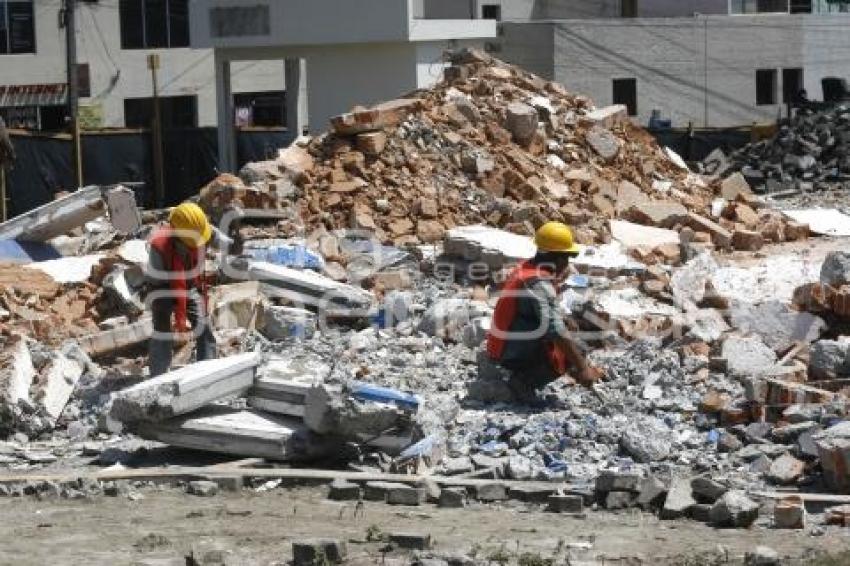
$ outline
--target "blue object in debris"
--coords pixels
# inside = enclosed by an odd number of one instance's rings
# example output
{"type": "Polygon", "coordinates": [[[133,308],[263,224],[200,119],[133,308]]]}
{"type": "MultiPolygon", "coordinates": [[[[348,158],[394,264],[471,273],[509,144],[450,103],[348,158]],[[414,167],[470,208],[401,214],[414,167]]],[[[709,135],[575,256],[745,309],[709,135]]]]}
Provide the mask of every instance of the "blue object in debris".
{"type": "Polygon", "coordinates": [[[574,288],[588,288],[590,285],[590,278],[585,275],[578,275],[574,274],[569,276],[565,283],[567,287],[574,288]]]}
{"type": "Polygon", "coordinates": [[[545,453],[543,457],[544,463],[550,471],[555,472],[562,472],[567,470],[567,463],[557,455],[550,453],[545,453]]]}
{"type": "Polygon", "coordinates": [[[46,261],[60,258],[61,254],[52,246],[48,244],[39,242],[21,242],[11,239],[6,240],[0,240],[0,261],[10,263],[25,264],[33,262],[46,261]]]}
{"type": "Polygon", "coordinates": [[[488,456],[496,457],[505,454],[508,450],[509,446],[505,443],[494,440],[492,440],[479,446],[478,449],[480,452],[488,456]]]}
{"type": "Polygon", "coordinates": [[[413,444],[402,451],[398,457],[399,460],[406,460],[427,455],[431,453],[437,440],[437,435],[431,435],[413,444]]]}
{"type": "Polygon", "coordinates": [[[707,442],[711,444],[718,444],[720,435],[718,430],[717,429],[713,429],[709,431],[707,438],[707,442]]]}
{"type": "Polygon", "coordinates": [[[414,410],[418,409],[419,403],[419,399],[415,395],[389,388],[361,382],[351,382],[350,389],[353,396],[360,400],[394,404],[400,407],[414,410]]]}
{"type": "Polygon", "coordinates": [[[292,268],[309,269],[320,271],[324,268],[324,259],[318,254],[302,245],[277,245],[273,246],[260,248],[249,248],[245,249],[245,253],[257,261],[261,261],[292,268]]]}

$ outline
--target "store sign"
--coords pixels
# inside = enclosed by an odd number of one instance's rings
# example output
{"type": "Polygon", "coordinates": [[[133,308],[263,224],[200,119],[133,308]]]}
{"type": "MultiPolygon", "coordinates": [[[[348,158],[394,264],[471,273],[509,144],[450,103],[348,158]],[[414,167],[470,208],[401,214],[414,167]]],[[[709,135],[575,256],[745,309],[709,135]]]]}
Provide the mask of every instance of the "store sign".
{"type": "Polygon", "coordinates": [[[54,106],[66,104],[67,95],[67,85],[63,83],[58,83],[54,84],[15,85],[7,86],[0,85],[0,107],[54,106]]]}

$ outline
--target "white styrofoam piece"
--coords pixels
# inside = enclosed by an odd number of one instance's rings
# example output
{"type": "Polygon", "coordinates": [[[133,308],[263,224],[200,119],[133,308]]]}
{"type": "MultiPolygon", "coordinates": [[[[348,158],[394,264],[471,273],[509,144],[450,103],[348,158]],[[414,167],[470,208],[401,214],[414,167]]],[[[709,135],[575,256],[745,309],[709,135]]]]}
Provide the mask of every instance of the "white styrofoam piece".
{"type": "Polygon", "coordinates": [[[41,262],[37,262],[24,266],[30,269],[37,269],[47,274],[58,283],[62,284],[67,283],[78,283],[87,281],[91,277],[92,268],[100,262],[106,256],[103,254],[95,254],[76,257],[65,257],[41,262]]]}

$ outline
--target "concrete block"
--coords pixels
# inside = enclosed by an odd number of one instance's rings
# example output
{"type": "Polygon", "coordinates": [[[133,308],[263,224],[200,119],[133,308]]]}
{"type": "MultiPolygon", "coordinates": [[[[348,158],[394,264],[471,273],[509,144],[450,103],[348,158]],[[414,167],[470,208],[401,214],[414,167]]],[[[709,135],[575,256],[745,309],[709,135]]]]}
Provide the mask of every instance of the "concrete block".
{"type": "Polygon", "coordinates": [[[22,336],[17,336],[13,345],[10,349],[11,353],[5,370],[0,376],[0,393],[2,400],[10,406],[16,406],[19,401],[30,402],[30,389],[35,378],[36,374],[28,344],[28,340],[22,336]]]}
{"type": "Polygon", "coordinates": [[[263,323],[261,331],[266,338],[273,340],[281,340],[289,338],[310,339],[315,333],[317,329],[317,319],[316,315],[305,309],[280,306],[273,306],[263,309],[263,323]]]}
{"type": "Polygon", "coordinates": [[[802,476],[805,470],[805,464],[801,461],[786,453],[773,461],[766,477],[770,481],[779,485],[790,485],[796,483],[798,479],[802,476]]]}
{"type": "Polygon", "coordinates": [[[202,497],[211,497],[217,495],[219,490],[218,484],[212,481],[204,480],[190,481],[187,487],[187,493],[202,497]]]}
{"type": "Polygon", "coordinates": [[[328,498],[332,500],[342,501],[359,500],[361,499],[361,491],[359,485],[345,480],[334,480],[329,487],[328,498]]]}
{"type": "Polygon", "coordinates": [[[548,501],[548,510],[557,513],[566,513],[575,514],[582,513],[584,509],[583,499],[581,496],[571,495],[554,494],[549,496],[548,501]]]}
{"type": "Polygon", "coordinates": [[[625,509],[631,506],[635,498],[634,494],[627,492],[609,492],[604,501],[605,509],[612,510],[625,509]]]}
{"type": "Polygon", "coordinates": [[[608,470],[604,470],[597,476],[595,487],[597,491],[605,493],[613,491],[625,491],[638,492],[641,479],[639,475],[634,473],[619,472],[608,470]]]}
{"type": "Polygon", "coordinates": [[[691,486],[693,495],[697,500],[709,503],[713,503],[723,495],[728,489],[725,485],[714,481],[706,477],[696,477],[691,482],[691,486]]]}
{"type": "Polygon", "coordinates": [[[508,491],[509,498],[528,503],[546,504],[549,500],[549,497],[555,494],[556,490],[556,486],[537,486],[531,485],[529,486],[517,486],[511,487],[508,491]]]}
{"type": "Polygon", "coordinates": [[[774,509],[774,527],[781,529],[806,529],[806,524],[807,515],[804,503],[801,497],[797,496],[790,496],[776,502],[774,509]]]}
{"type": "Polygon", "coordinates": [[[140,212],[137,205],[134,191],[126,187],[120,186],[111,189],[106,192],[106,200],[110,221],[113,226],[119,233],[127,235],[136,233],[142,227],[142,221],[140,212]]]}
{"type": "Polygon", "coordinates": [[[668,492],[666,484],[654,476],[650,476],[641,480],[638,485],[638,495],[635,504],[642,509],[647,510],[658,508],[662,506],[668,492]]]}
{"type": "Polygon", "coordinates": [[[210,316],[212,324],[215,329],[254,329],[260,325],[264,312],[262,307],[264,300],[259,281],[244,281],[237,283],[217,286],[210,290],[208,296],[208,302],[210,306],[210,316]]]}
{"type": "Polygon", "coordinates": [[[251,410],[239,410],[213,404],[189,415],[162,422],[141,422],[136,424],[133,430],[140,437],[184,448],[227,454],[243,457],[255,457],[288,462],[307,461],[323,457],[338,449],[337,445],[314,435],[298,420],[282,418],[251,410]]]}
{"type": "Polygon", "coordinates": [[[379,501],[386,502],[387,500],[389,491],[393,489],[409,487],[405,484],[391,482],[375,481],[373,482],[367,482],[364,487],[364,499],[368,501],[379,501]]]}
{"type": "Polygon", "coordinates": [[[506,500],[508,498],[507,489],[504,483],[490,483],[484,484],[476,485],[474,489],[475,499],[484,502],[489,502],[506,500]]]}
{"type": "Polygon", "coordinates": [[[817,448],[823,473],[824,480],[828,488],[839,493],[850,493],[850,442],[850,421],[844,421],[813,435],[814,442],[817,448]]]}
{"type": "Polygon", "coordinates": [[[393,487],[387,490],[387,503],[394,505],[399,505],[418,506],[426,502],[427,494],[426,489],[407,486],[400,486],[398,487],[393,487]]]}
{"type": "Polygon", "coordinates": [[[706,232],[710,234],[714,244],[720,248],[727,249],[731,247],[732,241],[732,233],[716,223],[704,217],[694,213],[690,213],[686,222],[688,226],[697,232],[706,232]]]}
{"type": "Polygon", "coordinates": [[[690,509],[689,514],[690,518],[696,521],[704,523],[709,523],[711,519],[710,516],[713,505],[711,504],[706,504],[701,503],[693,505],[690,509]]]}
{"type": "Polygon", "coordinates": [[[159,421],[185,414],[200,408],[214,401],[243,393],[253,385],[256,369],[262,357],[257,353],[247,353],[225,358],[198,362],[170,372],[144,382],[115,394],[110,415],[116,421],[128,424],[140,421],[159,421]]]}
{"type": "Polygon", "coordinates": [[[460,508],[466,506],[466,491],[462,488],[443,488],[441,491],[440,498],[437,505],[442,508],[460,508]]]}
{"type": "Polygon", "coordinates": [[[322,564],[338,564],[343,562],[347,557],[347,542],[339,540],[314,539],[310,540],[302,541],[292,543],[293,561],[293,566],[314,566],[322,564]]]}
{"type": "Polygon", "coordinates": [[[101,187],[89,186],[78,190],[63,197],[50,202],[1,224],[0,225],[0,240],[15,239],[21,241],[43,242],[62,235],[89,222],[103,215],[106,207],[102,195],[101,187]]]}
{"type": "Polygon", "coordinates": [[[753,524],[758,517],[759,511],[759,505],[749,499],[743,491],[736,490],[732,490],[725,493],[713,506],[710,513],[711,523],[719,527],[746,528],[753,524]]]}
{"type": "Polygon", "coordinates": [[[405,533],[390,533],[389,538],[390,542],[403,549],[412,550],[427,550],[431,548],[432,544],[431,534],[405,533]]]}

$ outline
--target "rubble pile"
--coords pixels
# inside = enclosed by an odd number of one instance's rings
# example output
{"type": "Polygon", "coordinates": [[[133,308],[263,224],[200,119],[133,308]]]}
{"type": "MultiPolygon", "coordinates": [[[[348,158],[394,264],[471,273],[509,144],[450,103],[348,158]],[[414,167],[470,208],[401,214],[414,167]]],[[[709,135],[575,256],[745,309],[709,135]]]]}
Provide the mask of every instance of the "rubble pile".
{"type": "MultiPolygon", "coordinates": [[[[569,93],[562,87],[474,50],[457,53],[443,83],[432,89],[367,109],[357,108],[332,120],[331,131],[312,140],[304,139],[281,152],[277,160],[246,165],[238,179],[224,175],[202,191],[201,202],[215,215],[228,203],[274,210],[287,217],[280,225],[292,235],[296,229],[357,229],[371,232],[382,242],[399,247],[440,242],[453,228],[479,223],[526,235],[547,220],[558,220],[576,226],[578,241],[589,244],[610,241],[613,230],[609,221],[621,220],[621,232],[633,224],[667,230],[677,243],[676,232],[712,248],[754,250],[766,243],[806,238],[808,227],[790,221],[754,200],[748,188],[729,195],[723,217],[712,218],[713,190],[668,149],[661,149],[645,131],[629,122],[624,105],[595,109],[588,99],[569,93]]],[[[637,242],[626,245],[648,260],[658,242],[641,240],[647,229],[630,228],[637,242]]],[[[669,246],[660,255],[670,255],[669,246]]]]}
{"type": "Polygon", "coordinates": [[[719,153],[708,160],[713,173],[720,175],[737,171],[757,193],[809,192],[831,189],[847,189],[850,178],[850,107],[840,105],[824,110],[798,109],[794,117],[781,126],[774,137],[751,144],[731,154],[727,159],[718,159],[719,153]]]}
{"type": "MultiPolygon", "coordinates": [[[[807,521],[801,501],[781,500],[772,518],[764,514],[773,489],[850,491],[846,379],[850,378],[850,342],[842,335],[850,277],[850,259],[842,252],[825,257],[819,279],[790,292],[809,278],[751,265],[763,243],[807,238],[809,230],[759,201],[741,175],[705,183],[628,121],[621,107],[595,109],[582,97],[476,52],[464,51],[436,89],[336,117],[330,133],[283,149],[277,160],[246,165],[239,177],[224,174],[200,191],[198,200],[217,223],[234,228],[245,242],[237,257],[208,254],[208,305],[220,358],[193,362],[191,339],[180,338],[173,371],[149,379],[143,354],[153,331],[143,292],[144,239],[163,212],[120,214],[101,201],[127,194],[90,188],[67,196],[28,216],[27,233],[66,251],[54,259],[2,267],[0,394],[0,465],[22,470],[87,458],[80,466],[128,464],[128,453],[162,445],[276,462],[342,463],[359,473],[427,475],[425,483],[370,482],[364,487],[340,478],[328,488],[332,499],[372,499],[395,504],[463,506],[468,495],[486,503],[512,498],[570,514],[594,504],[611,510],[639,508],[669,519],[688,518],[727,528],[763,524],[803,529],[807,521]],[[529,233],[550,218],[574,224],[583,247],[561,289],[561,304],[577,343],[606,379],[585,388],[566,375],[531,400],[514,398],[503,373],[482,351],[499,291],[491,272],[508,268],[536,252],[529,233]],[[758,280],[748,287],[729,274],[736,269],[758,280]]],[[[210,494],[210,485],[195,481],[190,491],[210,494]]],[[[24,234],[21,220],[0,228],[24,234]]]]}

